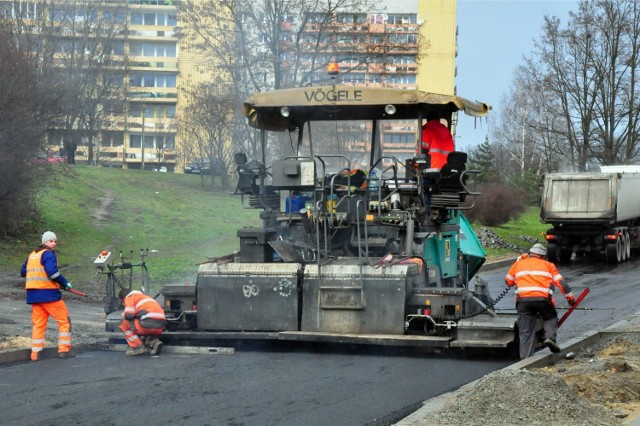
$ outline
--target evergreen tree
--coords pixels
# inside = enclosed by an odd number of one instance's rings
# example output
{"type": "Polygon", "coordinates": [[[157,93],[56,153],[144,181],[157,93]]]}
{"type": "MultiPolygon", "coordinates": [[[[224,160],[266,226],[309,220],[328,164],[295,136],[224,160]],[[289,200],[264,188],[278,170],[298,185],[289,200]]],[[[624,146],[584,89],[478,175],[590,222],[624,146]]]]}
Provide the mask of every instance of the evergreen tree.
{"type": "Polygon", "coordinates": [[[483,142],[469,152],[468,169],[471,170],[480,170],[479,174],[475,175],[475,179],[477,182],[488,183],[494,182],[498,180],[499,176],[496,170],[496,165],[495,156],[492,151],[492,147],[487,136],[483,142]]]}

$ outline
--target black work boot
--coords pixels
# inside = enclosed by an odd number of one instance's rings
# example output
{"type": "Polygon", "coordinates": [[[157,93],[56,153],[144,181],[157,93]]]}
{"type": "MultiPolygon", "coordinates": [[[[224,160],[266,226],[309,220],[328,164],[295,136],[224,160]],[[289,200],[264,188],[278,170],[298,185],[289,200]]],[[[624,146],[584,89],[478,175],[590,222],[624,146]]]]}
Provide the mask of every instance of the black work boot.
{"type": "Polygon", "coordinates": [[[551,352],[556,353],[560,352],[562,350],[561,349],[553,339],[548,338],[544,340],[544,345],[549,348],[551,352]]]}

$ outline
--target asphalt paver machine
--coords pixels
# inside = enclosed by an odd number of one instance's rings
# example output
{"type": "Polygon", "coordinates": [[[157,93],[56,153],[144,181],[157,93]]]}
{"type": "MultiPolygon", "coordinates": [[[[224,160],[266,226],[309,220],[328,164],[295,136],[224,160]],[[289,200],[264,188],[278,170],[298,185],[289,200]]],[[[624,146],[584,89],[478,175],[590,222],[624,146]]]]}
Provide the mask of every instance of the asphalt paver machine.
{"type": "Polygon", "coordinates": [[[255,93],[242,107],[249,124],[260,136],[261,158],[249,160],[245,154],[237,154],[238,190],[246,207],[259,210],[260,226],[238,228],[239,251],[200,265],[195,287],[168,286],[162,291],[169,320],[168,338],[251,338],[445,348],[505,348],[515,341],[515,314],[496,314],[486,283],[473,279],[485,261],[485,253],[463,212],[479,194],[468,189],[467,155],[462,152],[450,152],[447,163],[439,170],[431,169],[429,155],[403,152],[399,142],[414,141],[416,147],[421,146],[421,126],[432,111],[451,127],[459,113],[481,118],[491,110],[489,105],[457,97],[404,89],[331,85],[255,93]]]}

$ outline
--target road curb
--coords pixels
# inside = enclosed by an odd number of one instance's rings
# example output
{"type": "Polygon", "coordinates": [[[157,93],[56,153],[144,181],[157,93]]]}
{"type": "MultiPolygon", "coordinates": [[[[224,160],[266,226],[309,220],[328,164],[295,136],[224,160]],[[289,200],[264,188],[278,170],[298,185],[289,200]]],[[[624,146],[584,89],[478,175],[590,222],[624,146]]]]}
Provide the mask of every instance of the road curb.
{"type": "MultiPolygon", "coordinates": [[[[0,352],[0,367],[26,362],[31,362],[30,355],[32,350],[28,349],[19,349],[17,350],[8,350],[0,352]]],[[[90,344],[84,344],[74,345],[72,348],[72,352],[76,355],[83,352],[91,350],[104,350],[106,342],[97,342],[90,344]]],[[[57,348],[52,347],[50,348],[46,348],[41,351],[39,355],[39,360],[51,359],[58,358],[58,353],[57,348]]]]}
{"type": "MultiPolygon", "coordinates": [[[[601,340],[605,340],[616,336],[640,333],[640,311],[626,320],[622,320],[602,330],[587,333],[568,341],[559,353],[552,353],[547,349],[543,350],[535,355],[503,368],[502,370],[534,369],[552,365],[561,359],[565,358],[568,353],[575,352],[588,347],[601,340]]],[[[481,378],[460,387],[456,390],[424,401],[420,408],[405,418],[394,424],[394,426],[415,426],[434,425],[429,419],[444,406],[455,400],[459,393],[473,388],[482,378],[481,378]]]]}
{"type": "Polygon", "coordinates": [[[492,271],[496,269],[505,268],[509,267],[515,262],[516,258],[512,258],[508,259],[505,259],[484,264],[479,271],[480,273],[485,272],[492,271]]]}

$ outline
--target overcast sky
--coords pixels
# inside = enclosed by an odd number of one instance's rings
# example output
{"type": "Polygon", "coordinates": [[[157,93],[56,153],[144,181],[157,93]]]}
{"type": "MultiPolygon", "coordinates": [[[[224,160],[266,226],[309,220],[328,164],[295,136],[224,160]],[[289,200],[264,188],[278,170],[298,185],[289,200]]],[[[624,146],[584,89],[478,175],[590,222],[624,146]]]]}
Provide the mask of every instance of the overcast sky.
{"type": "MultiPolygon", "coordinates": [[[[530,53],[533,48],[534,41],[539,39],[544,15],[559,16],[563,25],[567,22],[568,12],[577,10],[578,1],[574,0],[458,0],[457,7],[458,39],[458,56],[456,60],[458,72],[456,79],[457,94],[468,99],[486,102],[493,106],[492,117],[499,117],[501,100],[508,92],[512,82],[515,68],[522,63],[522,58],[530,53]]],[[[474,128],[474,119],[460,114],[457,132],[456,149],[465,151],[483,142],[491,124],[491,120],[478,120],[474,128]]]]}

